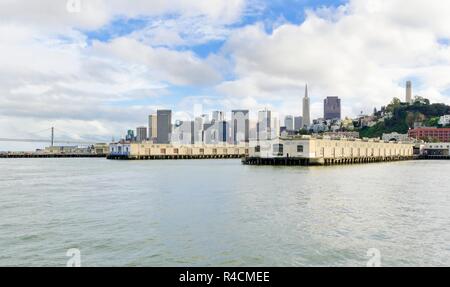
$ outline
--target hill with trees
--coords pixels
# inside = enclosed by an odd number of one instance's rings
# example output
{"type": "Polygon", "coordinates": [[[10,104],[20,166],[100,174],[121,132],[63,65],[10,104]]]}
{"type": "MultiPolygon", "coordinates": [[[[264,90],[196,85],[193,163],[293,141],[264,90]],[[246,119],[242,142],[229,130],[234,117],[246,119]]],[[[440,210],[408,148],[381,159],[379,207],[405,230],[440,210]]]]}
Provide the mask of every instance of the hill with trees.
{"type": "Polygon", "coordinates": [[[414,123],[420,123],[424,126],[431,127],[439,127],[439,120],[441,116],[450,114],[450,106],[439,103],[430,104],[430,100],[417,96],[412,104],[406,103],[402,103],[398,98],[394,98],[390,104],[385,109],[386,114],[384,117],[384,121],[380,121],[372,127],[365,127],[360,130],[360,136],[370,138],[381,137],[383,133],[397,132],[403,134],[407,133],[410,128],[414,128],[414,123]]]}

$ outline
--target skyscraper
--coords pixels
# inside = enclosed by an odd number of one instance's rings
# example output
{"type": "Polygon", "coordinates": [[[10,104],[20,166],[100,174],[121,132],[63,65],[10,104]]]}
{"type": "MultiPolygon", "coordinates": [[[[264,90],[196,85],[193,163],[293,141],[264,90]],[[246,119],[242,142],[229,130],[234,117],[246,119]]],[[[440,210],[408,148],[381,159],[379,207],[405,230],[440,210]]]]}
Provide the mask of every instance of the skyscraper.
{"type": "Polygon", "coordinates": [[[194,121],[194,143],[202,143],[203,141],[203,132],[204,124],[205,122],[203,117],[196,117],[194,121]]]}
{"type": "Polygon", "coordinates": [[[412,101],[412,83],[411,81],[407,81],[406,84],[406,97],[405,99],[406,103],[411,103],[412,101]]]}
{"type": "Polygon", "coordinates": [[[308,87],[306,84],[305,91],[305,95],[303,99],[303,127],[308,127],[311,125],[310,114],[310,99],[308,93],[308,87]]]}
{"type": "Polygon", "coordinates": [[[128,130],[127,133],[126,137],[126,141],[133,141],[135,140],[134,131],[132,130],[128,130]]]}
{"type": "Polygon", "coordinates": [[[157,138],[157,115],[155,114],[149,116],[148,131],[148,136],[150,141],[155,141],[157,138]]]}
{"type": "Polygon", "coordinates": [[[202,137],[202,142],[206,144],[209,144],[216,143],[216,136],[217,132],[215,127],[215,123],[207,122],[203,124],[202,137]]]}
{"type": "Polygon", "coordinates": [[[160,144],[168,144],[170,143],[172,128],[172,111],[170,110],[158,110],[157,113],[157,143],[160,144]]]}
{"type": "Polygon", "coordinates": [[[271,111],[266,109],[267,110],[259,111],[258,115],[257,130],[257,140],[264,140],[271,139],[271,130],[272,118],[271,111]]]}
{"type": "Polygon", "coordinates": [[[270,139],[274,139],[280,136],[280,122],[279,117],[277,113],[272,112],[271,114],[270,139]]]}
{"type": "Polygon", "coordinates": [[[300,116],[294,118],[294,130],[297,131],[301,130],[303,127],[303,118],[300,116]]]}
{"type": "Polygon", "coordinates": [[[337,119],[341,119],[341,100],[337,97],[327,97],[324,101],[324,119],[327,120],[337,119]]]}
{"type": "Polygon", "coordinates": [[[215,123],[217,126],[217,139],[218,143],[225,143],[228,141],[229,135],[229,123],[226,121],[223,120],[216,123],[215,123]]]}
{"type": "Polygon", "coordinates": [[[293,131],[294,129],[294,117],[291,115],[286,115],[284,121],[284,125],[287,131],[293,131]]]}
{"type": "Polygon", "coordinates": [[[249,111],[247,110],[233,110],[232,113],[232,119],[231,123],[232,133],[232,141],[234,144],[238,144],[244,142],[249,142],[249,111]]]}
{"type": "Polygon", "coordinates": [[[136,141],[139,142],[146,141],[147,139],[147,129],[144,125],[144,127],[137,127],[136,130],[136,141]]]}

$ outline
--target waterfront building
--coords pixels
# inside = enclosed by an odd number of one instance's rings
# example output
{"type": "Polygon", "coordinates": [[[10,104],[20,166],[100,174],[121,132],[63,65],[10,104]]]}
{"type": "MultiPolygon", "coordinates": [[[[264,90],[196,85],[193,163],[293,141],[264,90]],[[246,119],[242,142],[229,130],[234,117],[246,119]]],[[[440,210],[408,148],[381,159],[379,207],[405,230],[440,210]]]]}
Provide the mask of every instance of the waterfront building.
{"type": "Polygon", "coordinates": [[[407,132],[409,137],[417,140],[432,141],[446,142],[450,142],[450,128],[439,128],[427,127],[423,127],[421,128],[411,129],[407,132]]]}
{"type": "Polygon", "coordinates": [[[55,146],[46,147],[44,152],[47,154],[60,154],[58,155],[67,154],[65,155],[72,154],[91,154],[92,152],[90,148],[89,147],[69,146],[59,146],[53,145],[55,146]]]}
{"type": "Polygon", "coordinates": [[[249,140],[249,111],[247,110],[233,110],[232,113],[231,130],[232,128],[232,143],[237,144],[244,142],[248,142],[249,140]]]}
{"type": "Polygon", "coordinates": [[[157,113],[157,143],[162,144],[166,144],[170,143],[171,136],[172,130],[172,111],[170,110],[158,110],[157,113]]]}
{"type": "Polygon", "coordinates": [[[105,143],[97,143],[93,145],[93,153],[100,155],[105,155],[109,153],[109,144],[105,143]]]}
{"type": "Polygon", "coordinates": [[[136,141],[139,142],[146,141],[147,139],[147,128],[145,127],[137,127],[136,130],[136,141]]]}
{"type": "Polygon", "coordinates": [[[413,149],[414,145],[412,143],[392,142],[388,142],[372,139],[361,140],[359,139],[334,139],[327,137],[294,136],[270,140],[257,142],[255,146],[249,149],[249,155],[244,162],[248,164],[268,164],[272,163],[281,164],[297,164],[314,165],[333,164],[356,163],[409,159],[413,158],[413,149]]]}
{"type": "Polygon", "coordinates": [[[289,115],[285,116],[284,122],[284,126],[286,129],[286,131],[293,131],[294,129],[294,117],[292,115],[289,115]]]}
{"type": "Polygon", "coordinates": [[[422,155],[431,156],[450,156],[450,143],[446,142],[447,143],[427,143],[426,144],[421,146],[420,150],[420,154],[422,155]]]}
{"type": "Polygon", "coordinates": [[[327,97],[324,101],[324,119],[327,120],[337,119],[341,119],[341,100],[337,97],[327,97]]]}
{"type": "Polygon", "coordinates": [[[439,142],[437,143],[425,143],[427,144],[421,146],[420,150],[420,154],[422,155],[429,156],[447,156],[447,158],[450,154],[450,143],[446,142],[439,142]]]}
{"type": "Polygon", "coordinates": [[[295,131],[299,131],[299,130],[303,129],[303,118],[302,116],[298,116],[294,118],[294,129],[295,131]]]}
{"type": "Polygon", "coordinates": [[[150,141],[156,141],[157,139],[157,114],[153,114],[149,116],[148,131],[148,137],[150,141]]]}
{"type": "Polygon", "coordinates": [[[308,93],[308,87],[306,84],[305,89],[305,95],[303,99],[303,107],[302,105],[303,111],[303,126],[304,128],[308,128],[309,127],[311,123],[310,110],[310,99],[308,93]]]}
{"type": "Polygon", "coordinates": [[[412,83],[411,81],[407,81],[406,84],[406,89],[405,102],[408,103],[412,103],[412,83]]]}
{"type": "Polygon", "coordinates": [[[133,143],[112,143],[110,146],[110,152],[108,156],[109,159],[182,159],[205,158],[241,158],[249,154],[249,148],[248,144],[232,145],[226,143],[216,144],[198,144],[193,145],[173,144],[133,143]]]}

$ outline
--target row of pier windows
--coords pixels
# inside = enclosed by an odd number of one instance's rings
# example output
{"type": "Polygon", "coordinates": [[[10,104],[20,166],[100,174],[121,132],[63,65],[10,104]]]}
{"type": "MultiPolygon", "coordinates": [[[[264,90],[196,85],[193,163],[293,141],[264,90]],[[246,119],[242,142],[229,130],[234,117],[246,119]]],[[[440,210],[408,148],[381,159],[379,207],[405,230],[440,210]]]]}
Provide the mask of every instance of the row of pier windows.
{"type": "Polygon", "coordinates": [[[111,151],[113,153],[115,153],[116,152],[120,154],[123,153],[127,153],[129,152],[129,148],[127,147],[117,146],[117,151],[114,146],[113,148],[112,146],[111,151]]]}
{"type": "MultiPolygon", "coordinates": [[[[273,153],[279,155],[283,155],[284,147],[284,145],[282,144],[274,144],[273,147],[273,153]]],[[[302,153],[304,152],[304,146],[302,145],[297,145],[297,152],[302,153]]],[[[255,152],[261,152],[261,146],[257,145],[256,147],[255,145],[255,152]]]]}

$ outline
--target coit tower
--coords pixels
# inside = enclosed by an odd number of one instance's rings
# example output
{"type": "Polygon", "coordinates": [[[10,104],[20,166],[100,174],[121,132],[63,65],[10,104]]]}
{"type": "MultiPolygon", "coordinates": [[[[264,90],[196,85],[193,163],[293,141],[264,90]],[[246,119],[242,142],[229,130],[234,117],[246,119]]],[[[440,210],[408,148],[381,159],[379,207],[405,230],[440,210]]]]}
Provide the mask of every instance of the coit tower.
{"type": "Polygon", "coordinates": [[[406,97],[405,99],[406,103],[411,103],[412,101],[412,83],[411,81],[407,81],[406,84],[406,97]]]}

